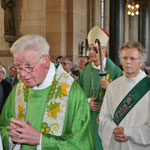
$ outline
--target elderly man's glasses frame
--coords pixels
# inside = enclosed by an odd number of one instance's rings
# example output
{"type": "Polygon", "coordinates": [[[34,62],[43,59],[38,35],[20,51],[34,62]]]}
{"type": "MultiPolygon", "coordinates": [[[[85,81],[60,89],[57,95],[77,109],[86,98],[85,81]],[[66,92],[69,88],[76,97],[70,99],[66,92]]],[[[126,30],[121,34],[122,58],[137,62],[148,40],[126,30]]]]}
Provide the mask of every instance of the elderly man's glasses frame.
{"type": "Polygon", "coordinates": [[[32,66],[30,64],[26,64],[22,67],[20,64],[16,63],[14,64],[16,69],[18,73],[22,71],[23,70],[28,73],[30,73],[34,71],[34,69],[40,61],[43,56],[44,55],[40,56],[37,62],[32,66]]]}

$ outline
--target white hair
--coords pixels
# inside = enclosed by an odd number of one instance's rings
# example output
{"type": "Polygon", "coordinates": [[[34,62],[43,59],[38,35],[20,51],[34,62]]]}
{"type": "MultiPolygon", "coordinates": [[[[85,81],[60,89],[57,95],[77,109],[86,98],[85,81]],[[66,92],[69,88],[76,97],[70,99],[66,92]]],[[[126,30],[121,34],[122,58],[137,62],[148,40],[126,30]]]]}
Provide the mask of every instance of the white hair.
{"type": "Polygon", "coordinates": [[[119,51],[119,56],[121,60],[122,52],[125,48],[137,48],[137,49],[139,53],[139,55],[141,60],[145,60],[146,58],[146,51],[144,47],[140,42],[136,41],[126,41],[128,42],[124,42],[120,47],[118,53],[119,51]]]}
{"type": "Polygon", "coordinates": [[[0,66],[1,67],[4,74],[3,80],[4,78],[5,80],[6,75],[6,71],[4,67],[1,65],[0,66]]]}
{"type": "Polygon", "coordinates": [[[15,42],[14,43],[10,49],[10,50],[12,53],[13,54],[17,54],[25,51],[26,48],[31,48],[39,53],[45,54],[49,54],[50,47],[48,43],[45,38],[39,35],[26,35],[20,38],[15,42]]]}

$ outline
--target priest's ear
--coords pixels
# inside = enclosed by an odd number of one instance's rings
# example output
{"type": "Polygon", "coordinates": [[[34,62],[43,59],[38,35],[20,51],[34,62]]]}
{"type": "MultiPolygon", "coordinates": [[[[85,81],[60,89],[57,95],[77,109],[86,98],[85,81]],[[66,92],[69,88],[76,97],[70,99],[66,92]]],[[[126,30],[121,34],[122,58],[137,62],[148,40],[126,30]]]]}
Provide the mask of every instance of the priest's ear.
{"type": "Polygon", "coordinates": [[[50,65],[50,56],[47,54],[45,54],[41,57],[43,57],[43,63],[46,69],[48,69],[50,65]]]}

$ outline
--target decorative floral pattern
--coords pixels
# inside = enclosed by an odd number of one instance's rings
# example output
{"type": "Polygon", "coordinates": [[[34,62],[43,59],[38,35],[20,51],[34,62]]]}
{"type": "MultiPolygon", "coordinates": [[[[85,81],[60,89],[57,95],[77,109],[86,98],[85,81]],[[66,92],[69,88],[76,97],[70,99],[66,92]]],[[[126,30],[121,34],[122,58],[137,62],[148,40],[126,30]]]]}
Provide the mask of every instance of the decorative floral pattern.
{"type": "Polygon", "coordinates": [[[24,95],[25,99],[24,99],[26,103],[28,100],[28,96],[29,86],[28,88],[25,84],[23,87],[24,91],[24,95]]]}
{"type": "Polygon", "coordinates": [[[55,133],[53,133],[59,131],[60,127],[57,123],[54,123],[50,125],[52,131],[51,134],[54,135],[55,135],[55,133]]]}
{"type": "Polygon", "coordinates": [[[45,122],[49,122],[48,125],[48,126],[50,129],[49,133],[53,135],[61,135],[63,127],[64,117],[65,119],[65,113],[67,101],[67,97],[73,81],[71,77],[71,80],[70,77],[66,72],[65,74],[63,70],[63,73],[58,73],[55,77],[51,86],[50,85],[49,101],[47,102],[46,109],[46,115],[44,115],[44,117],[43,121],[45,122]]]}
{"type": "Polygon", "coordinates": [[[24,112],[23,114],[24,110],[24,107],[20,105],[18,105],[18,111],[17,118],[23,119],[24,117],[24,112]]]}
{"type": "Polygon", "coordinates": [[[50,128],[49,128],[47,123],[45,121],[43,124],[42,122],[41,132],[47,134],[50,132],[50,128]]]}
{"type": "Polygon", "coordinates": [[[55,119],[57,119],[57,113],[60,113],[61,112],[60,107],[60,103],[54,103],[53,105],[52,101],[49,106],[47,103],[46,109],[47,107],[47,111],[50,111],[46,114],[49,116],[51,116],[55,119]]]}
{"type": "Polygon", "coordinates": [[[60,86],[62,90],[62,92],[66,97],[68,94],[67,88],[71,85],[69,85],[65,83],[62,83],[61,81],[60,86]]]}
{"type": "MultiPolygon", "coordinates": [[[[47,134],[51,134],[56,135],[58,136],[62,134],[64,120],[65,118],[65,114],[67,102],[67,97],[69,93],[71,86],[74,80],[74,79],[67,74],[62,68],[58,68],[57,71],[57,77],[55,74],[55,76],[52,83],[50,87],[49,95],[47,101],[45,112],[43,119],[43,122],[41,128],[41,132],[47,134]]],[[[26,111],[26,107],[28,100],[28,95],[30,88],[29,88],[21,81],[19,81],[18,85],[17,83],[16,102],[17,111],[16,114],[17,118],[19,118],[24,119],[26,111]]]]}

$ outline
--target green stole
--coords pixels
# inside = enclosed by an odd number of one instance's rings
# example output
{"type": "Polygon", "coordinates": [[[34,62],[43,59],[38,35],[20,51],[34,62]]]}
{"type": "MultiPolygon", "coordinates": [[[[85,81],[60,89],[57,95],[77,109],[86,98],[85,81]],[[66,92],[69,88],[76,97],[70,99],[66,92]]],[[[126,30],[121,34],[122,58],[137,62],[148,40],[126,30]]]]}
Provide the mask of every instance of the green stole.
{"type": "Polygon", "coordinates": [[[119,124],[128,113],[135,105],[150,89],[150,78],[148,77],[146,77],[144,78],[135,85],[124,98],[120,103],[116,109],[113,117],[113,121],[117,124],[115,125],[119,125],[119,124]]]}

